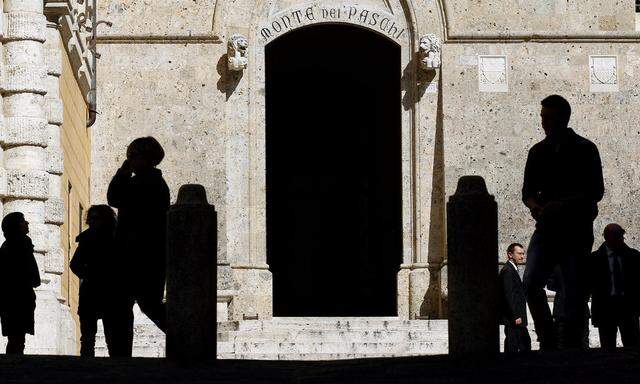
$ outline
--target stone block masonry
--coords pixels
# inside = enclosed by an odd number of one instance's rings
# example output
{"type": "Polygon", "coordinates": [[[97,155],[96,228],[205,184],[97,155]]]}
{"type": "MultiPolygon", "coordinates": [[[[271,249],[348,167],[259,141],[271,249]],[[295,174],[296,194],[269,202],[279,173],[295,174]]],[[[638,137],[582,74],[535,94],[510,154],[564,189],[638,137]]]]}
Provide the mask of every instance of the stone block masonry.
{"type": "Polygon", "coordinates": [[[3,215],[13,212],[23,212],[29,223],[41,274],[42,285],[37,290],[36,327],[35,336],[27,338],[27,353],[70,354],[75,353],[75,332],[68,308],[62,304],[63,300],[60,296],[60,276],[64,269],[64,260],[60,245],[60,225],[63,220],[60,188],[50,188],[61,184],[57,180],[62,173],[62,155],[59,132],[62,121],[61,102],[59,97],[58,80],[60,73],[60,54],[51,54],[59,49],[59,35],[55,24],[47,24],[42,0],[4,0],[3,7],[6,23],[5,34],[2,38],[2,80],[0,87],[2,99],[0,141],[2,149],[2,158],[0,195],[3,215]]]}

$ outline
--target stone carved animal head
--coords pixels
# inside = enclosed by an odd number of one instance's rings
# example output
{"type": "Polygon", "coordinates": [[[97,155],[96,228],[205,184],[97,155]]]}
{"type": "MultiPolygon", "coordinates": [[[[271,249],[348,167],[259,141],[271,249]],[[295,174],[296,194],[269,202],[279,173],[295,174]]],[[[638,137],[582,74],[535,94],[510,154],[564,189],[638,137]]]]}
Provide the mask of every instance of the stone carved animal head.
{"type": "Polygon", "coordinates": [[[419,55],[420,65],[423,69],[428,70],[439,68],[441,63],[440,55],[441,45],[441,41],[435,34],[429,34],[424,36],[420,39],[419,50],[419,55]]]}
{"type": "Polygon", "coordinates": [[[238,34],[233,34],[229,40],[227,46],[227,53],[228,59],[229,69],[233,71],[241,71],[247,68],[248,61],[247,55],[248,47],[248,43],[247,39],[243,36],[238,34]]]}

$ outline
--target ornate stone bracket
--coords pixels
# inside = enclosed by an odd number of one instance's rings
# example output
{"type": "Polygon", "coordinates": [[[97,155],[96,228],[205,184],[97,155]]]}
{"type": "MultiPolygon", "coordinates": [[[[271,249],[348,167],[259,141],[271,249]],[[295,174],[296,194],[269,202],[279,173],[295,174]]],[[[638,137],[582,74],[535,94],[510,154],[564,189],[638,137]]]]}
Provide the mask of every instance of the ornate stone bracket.
{"type": "Polygon", "coordinates": [[[418,55],[420,68],[426,71],[431,71],[441,67],[441,41],[435,34],[427,34],[420,39],[420,42],[418,55]]]}
{"type": "Polygon", "coordinates": [[[239,34],[233,34],[230,38],[227,45],[228,69],[232,71],[242,71],[247,68],[248,61],[247,54],[248,47],[248,43],[247,39],[243,36],[239,34]]]}

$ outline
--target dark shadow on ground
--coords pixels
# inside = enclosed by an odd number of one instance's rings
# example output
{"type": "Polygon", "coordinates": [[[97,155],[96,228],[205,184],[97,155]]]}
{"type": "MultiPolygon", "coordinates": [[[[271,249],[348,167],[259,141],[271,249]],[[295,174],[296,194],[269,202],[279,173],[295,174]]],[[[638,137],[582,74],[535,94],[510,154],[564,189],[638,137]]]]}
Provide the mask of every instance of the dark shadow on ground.
{"type": "Polygon", "coordinates": [[[19,359],[0,355],[0,382],[5,383],[109,383],[278,383],[501,383],[634,383],[640,382],[640,350],[629,350],[608,353],[598,350],[575,352],[534,353],[481,359],[465,358],[453,359],[447,356],[372,359],[324,362],[258,361],[237,361],[223,360],[191,368],[181,368],[162,359],[137,358],[133,359],[111,359],[103,358],[87,359],[59,356],[30,356],[19,359]]]}

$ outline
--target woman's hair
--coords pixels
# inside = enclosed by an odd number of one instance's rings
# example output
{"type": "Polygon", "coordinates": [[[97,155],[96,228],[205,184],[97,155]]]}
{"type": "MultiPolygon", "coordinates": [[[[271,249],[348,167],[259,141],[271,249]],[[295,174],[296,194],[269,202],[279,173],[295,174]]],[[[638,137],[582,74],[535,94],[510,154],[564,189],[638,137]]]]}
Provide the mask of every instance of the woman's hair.
{"type": "Polygon", "coordinates": [[[115,228],[117,223],[116,215],[114,211],[110,206],[106,205],[92,205],[87,212],[86,222],[89,224],[89,217],[94,216],[99,217],[103,220],[105,224],[111,227],[115,228]]]}
{"type": "Polygon", "coordinates": [[[1,228],[4,234],[5,238],[8,238],[17,235],[21,234],[20,224],[24,221],[24,217],[23,213],[19,212],[12,212],[4,217],[1,224],[1,228]]]}
{"type": "Polygon", "coordinates": [[[160,143],[154,138],[150,136],[138,138],[131,142],[127,149],[127,153],[135,151],[150,160],[154,167],[160,164],[163,159],[165,155],[164,151],[160,143]]]}

